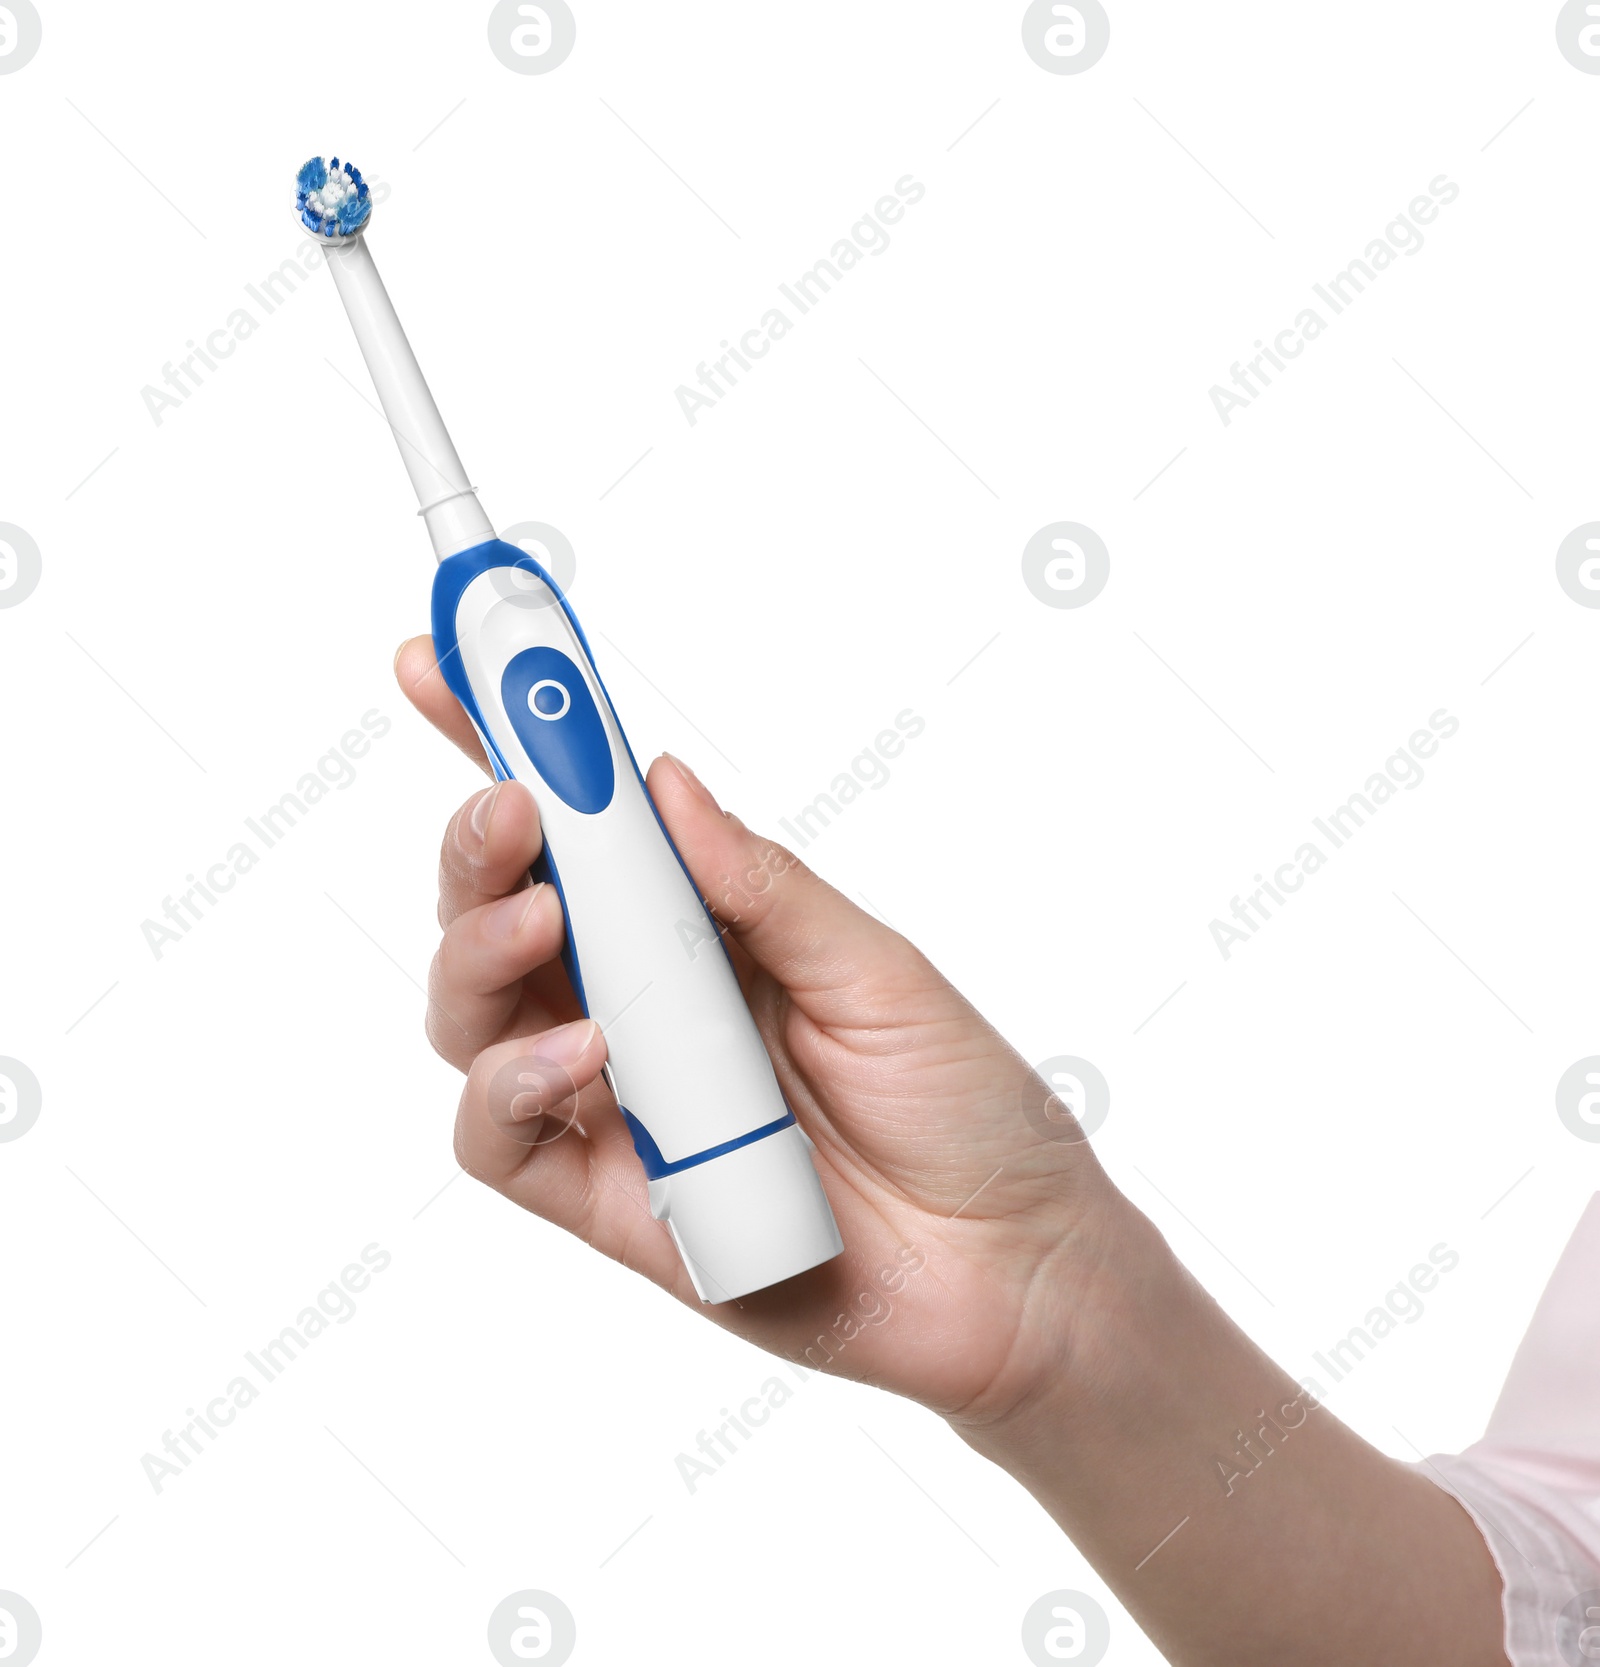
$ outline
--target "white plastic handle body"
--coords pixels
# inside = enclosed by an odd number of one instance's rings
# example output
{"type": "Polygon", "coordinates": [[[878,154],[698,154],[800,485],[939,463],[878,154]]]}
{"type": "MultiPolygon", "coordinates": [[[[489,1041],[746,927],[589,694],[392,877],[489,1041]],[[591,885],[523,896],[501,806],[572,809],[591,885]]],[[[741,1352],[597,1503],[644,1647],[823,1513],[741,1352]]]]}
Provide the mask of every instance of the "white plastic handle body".
{"type": "Polygon", "coordinates": [[[715,926],[660,822],[584,640],[554,581],[516,546],[493,541],[461,552],[441,564],[435,585],[434,638],[442,669],[477,726],[498,772],[527,783],[541,812],[548,876],[559,890],[567,924],[569,968],[586,1011],[606,1029],[613,1082],[650,1181],[651,1211],[669,1224],[702,1301],[730,1300],[826,1261],[843,1248],[805,1138],[788,1108],[715,926]]]}

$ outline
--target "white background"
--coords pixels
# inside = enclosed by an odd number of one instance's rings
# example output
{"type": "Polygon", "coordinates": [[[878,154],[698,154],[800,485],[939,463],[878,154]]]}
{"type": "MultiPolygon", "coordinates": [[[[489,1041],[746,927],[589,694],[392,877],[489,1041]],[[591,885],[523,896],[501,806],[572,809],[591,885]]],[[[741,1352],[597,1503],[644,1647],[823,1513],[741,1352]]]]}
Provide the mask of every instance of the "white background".
{"type": "Polygon", "coordinates": [[[244,292],[297,250],[290,175],[312,149],[344,151],[391,186],[372,245],[492,519],[553,522],[577,548],[575,597],[640,756],[679,751],[752,826],[795,814],[908,706],[927,731],[805,856],[923,945],[1029,1057],[1087,1056],[1112,1084],[1102,1159],[1240,1323],[1299,1375],[1442,1241],[1461,1265],[1328,1399],[1365,1437],[1405,1458],[1476,1437],[1539,1289],[1600,1174],[1600,1154],[1557,1120],[1555,1081],[1597,1042],[1592,679],[1599,619],[1556,585],[1556,545],[1596,510],[1594,146],[1600,87],[1556,51],[1553,7],[1113,4],[1111,50],[1086,74],[1047,75],[1021,49],[1021,5],[580,5],[576,51],[552,74],[513,75],[488,50],[485,5],[122,6],[49,4],[38,58],[0,83],[5,259],[0,514],[39,542],[43,581],[0,620],[6,797],[0,1043],[44,1084],[40,1122],[0,1152],[4,1457],[0,1579],[44,1616],[44,1660],[484,1662],[488,1612],[520,1586],[557,1592],[578,1617],[578,1661],[1021,1661],[1021,1614],[1055,1586],[1108,1603],[1114,1664],[1159,1659],[1033,1502],[917,1407],[816,1378],[691,1497],[673,1460],[776,1370],[769,1360],[464,1177],[446,1188],[457,1080],[421,1037],[439,830],[478,778],[408,710],[389,679],[393,647],[426,626],[430,552],[330,280],[319,271],[269,317],[244,292]],[[690,428],[673,394],[908,172],[927,196],[737,389],[690,428]],[[1224,962],[1207,928],[1442,707],[1461,730],[1259,935],[1224,962]],[[1444,173],[1461,195],[1255,406],[1223,427],[1207,393],[1444,173]],[[155,1494],[139,1463],[374,1240],[393,1266],[180,1477],[155,1494]],[[394,724],[358,770],[158,961],[140,928],[374,707],[394,724]],[[1107,589],[1084,609],[1047,608],[1021,582],[1024,542],[1062,518],[1092,525],[1112,552],[1107,589]],[[140,390],[243,305],[260,328],[157,425],[140,390]]]}

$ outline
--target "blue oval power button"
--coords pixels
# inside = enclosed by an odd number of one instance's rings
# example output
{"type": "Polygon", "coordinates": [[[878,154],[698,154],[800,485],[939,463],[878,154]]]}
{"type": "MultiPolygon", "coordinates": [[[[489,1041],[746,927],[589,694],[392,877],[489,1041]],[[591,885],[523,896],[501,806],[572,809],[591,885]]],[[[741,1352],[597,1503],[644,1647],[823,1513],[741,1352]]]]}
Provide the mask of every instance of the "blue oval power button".
{"type": "Polygon", "coordinates": [[[615,767],[602,716],[577,665],[558,649],[542,646],[524,650],[509,662],[502,677],[502,703],[522,746],[548,786],[570,807],[587,815],[599,812],[610,803],[615,787],[615,767]]]}

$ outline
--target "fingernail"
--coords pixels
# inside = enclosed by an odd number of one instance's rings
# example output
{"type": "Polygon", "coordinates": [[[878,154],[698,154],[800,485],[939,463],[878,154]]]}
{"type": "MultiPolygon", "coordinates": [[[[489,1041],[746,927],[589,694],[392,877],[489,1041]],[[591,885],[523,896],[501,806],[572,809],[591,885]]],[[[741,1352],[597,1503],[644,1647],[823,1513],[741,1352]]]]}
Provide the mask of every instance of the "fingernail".
{"type": "Polygon", "coordinates": [[[469,828],[480,846],[485,842],[489,826],[500,792],[500,783],[482,793],[469,815],[469,828]]]}
{"type": "Polygon", "coordinates": [[[593,1041],[599,1030],[598,1023],[591,1018],[560,1025],[536,1040],[535,1056],[563,1066],[570,1066],[576,1063],[593,1041]]]}
{"type": "Polygon", "coordinates": [[[510,939],[517,936],[531,914],[537,897],[546,882],[539,882],[526,890],[512,894],[492,906],[485,918],[485,932],[495,939],[510,939]]]}
{"type": "Polygon", "coordinates": [[[687,783],[706,804],[721,814],[721,808],[710,791],[689,766],[670,752],[663,754],[682,775],[687,783]]]}

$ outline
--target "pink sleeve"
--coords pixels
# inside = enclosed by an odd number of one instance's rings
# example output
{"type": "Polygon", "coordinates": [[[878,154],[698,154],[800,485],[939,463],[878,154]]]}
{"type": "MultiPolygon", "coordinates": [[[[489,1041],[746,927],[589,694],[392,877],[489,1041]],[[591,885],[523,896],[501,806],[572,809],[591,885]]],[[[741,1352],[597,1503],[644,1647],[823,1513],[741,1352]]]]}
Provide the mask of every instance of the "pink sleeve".
{"type": "Polygon", "coordinates": [[[1600,1199],[1594,1196],[1553,1275],[1518,1352],[1484,1438],[1458,1456],[1436,1455],[1414,1467],[1454,1495],[1477,1523],[1503,1576],[1507,1655],[1513,1667],[1577,1667],[1600,1660],[1600,1199]]]}

